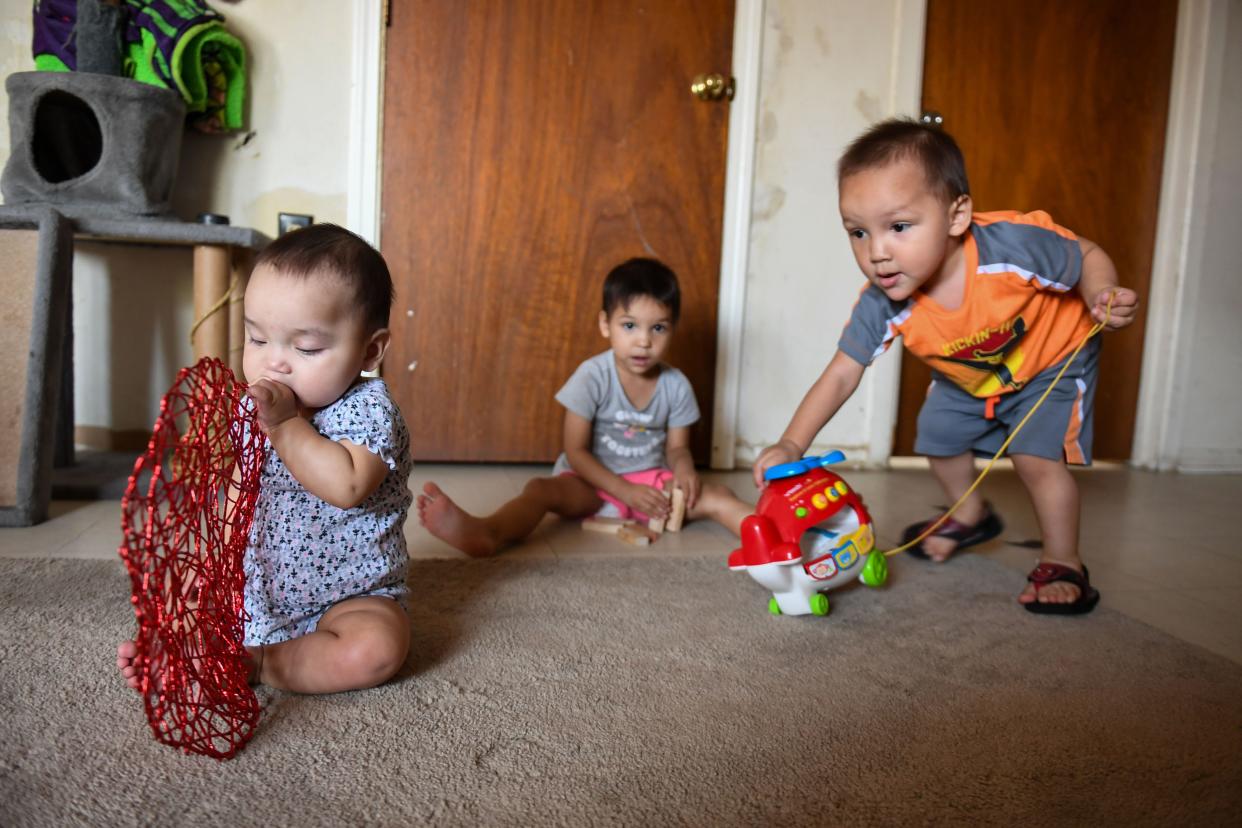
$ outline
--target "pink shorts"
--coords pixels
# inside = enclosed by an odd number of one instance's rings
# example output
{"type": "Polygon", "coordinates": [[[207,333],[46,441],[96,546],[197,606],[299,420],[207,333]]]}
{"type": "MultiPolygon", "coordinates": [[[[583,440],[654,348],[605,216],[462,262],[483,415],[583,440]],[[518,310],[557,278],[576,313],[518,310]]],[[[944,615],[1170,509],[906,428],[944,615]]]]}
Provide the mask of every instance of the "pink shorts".
{"type": "MultiPolygon", "coordinates": [[[[658,489],[663,488],[664,482],[673,478],[671,470],[663,468],[653,468],[637,472],[633,472],[619,475],[622,479],[636,484],[652,486],[658,489]]],[[[649,516],[633,509],[604,491],[597,489],[596,493],[606,504],[601,513],[611,516],[614,509],[618,512],[616,516],[626,520],[634,520],[645,523],[649,520],[649,516]]],[[[560,475],[580,476],[572,470],[565,470],[560,475]]]]}

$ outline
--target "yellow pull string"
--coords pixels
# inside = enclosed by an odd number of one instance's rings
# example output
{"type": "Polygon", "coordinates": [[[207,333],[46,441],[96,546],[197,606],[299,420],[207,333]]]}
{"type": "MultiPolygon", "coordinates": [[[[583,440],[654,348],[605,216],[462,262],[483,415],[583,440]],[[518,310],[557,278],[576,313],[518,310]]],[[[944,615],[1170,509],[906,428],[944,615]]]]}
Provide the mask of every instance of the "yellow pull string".
{"type": "Polygon", "coordinates": [[[193,324],[188,335],[192,347],[194,343],[194,337],[197,331],[208,319],[228,305],[236,301],[231,298],[233,292],[237,286],[238,282],[238,275],[234,273],[224,294],[211,306],[205,311],[201,318],[197,319],[193,324]]]}
{"type": "Polygon", "coordinates": [[[891,556],[917,545],[930,536],[946,521],[977,488],[1026,423],[1039,408],[1090,339],[1099,333],[1108,323],[1115,294],[1110,292],[1104,320],[1095,324],[1071,354],[1052,382],[1014,429],[964,494],[937,520],[916,537],[903,545],[884,552],[884,556],[891,556]]]}

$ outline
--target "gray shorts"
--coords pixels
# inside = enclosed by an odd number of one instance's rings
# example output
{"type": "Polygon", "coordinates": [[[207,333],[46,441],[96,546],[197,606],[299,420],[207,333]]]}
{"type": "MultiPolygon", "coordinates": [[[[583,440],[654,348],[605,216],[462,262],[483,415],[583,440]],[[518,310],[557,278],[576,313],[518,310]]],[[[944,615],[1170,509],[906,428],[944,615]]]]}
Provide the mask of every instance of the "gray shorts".
{"type": "MultiPolygon", "coordinates": [[[[936,372],[919,415],[915,451],[920,454],[937,457],[957,456],[968,451],[989,458],[995,454],[1012,430],[1033,407],[1064,365],[1064,360],[1038,374],[1021,389],[997,398],[990,418],[987,399],[972,396],[936,372]]],[[[1022,428],[1007,449],[1007,454],[1027,454],[1079,465],[1090,465],[1093,430],[1093,406],[1098,377],[1099,339],[1094,337],[1082,350],[1039,409],[1022,428]]]]}

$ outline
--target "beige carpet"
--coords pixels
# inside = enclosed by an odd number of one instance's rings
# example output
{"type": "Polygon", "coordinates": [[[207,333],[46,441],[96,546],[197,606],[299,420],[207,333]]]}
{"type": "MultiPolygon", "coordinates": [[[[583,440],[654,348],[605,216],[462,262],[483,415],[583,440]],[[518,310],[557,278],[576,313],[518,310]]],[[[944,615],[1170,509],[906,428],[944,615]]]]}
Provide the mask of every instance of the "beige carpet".
{"type": "Polygon", "coordinates": [[[152,741],[137,698],[115,675],[114,645],[132,626],[121,565],[94,560],[0,561],[0,825],[660,825],[1029,824],[1224,825],[1242,813],[1242,667],[1105,609],[1080,619],[1034,618],[1013,605],[1014,574],[980,557],[964,556],[943,567],[896,561],[894,581],[884,591],[838,590],[829,618],[771,618],[759,587],[718,560],[630,558],[414,562],[414,651],[406,675],[381,689],[314,699],[261,689],[264,718],[251,744],[230,763],[183,755],[152,741]]]}

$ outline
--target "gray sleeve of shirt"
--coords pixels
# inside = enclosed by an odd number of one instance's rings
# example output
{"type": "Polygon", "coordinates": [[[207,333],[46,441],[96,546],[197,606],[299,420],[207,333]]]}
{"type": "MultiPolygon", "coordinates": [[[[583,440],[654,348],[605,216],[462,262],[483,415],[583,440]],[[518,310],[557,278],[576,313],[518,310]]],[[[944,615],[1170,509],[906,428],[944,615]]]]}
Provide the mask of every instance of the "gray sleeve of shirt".
{"type": "Polygon", "coordinates": [[[887,338],[889,320],[895,320],[905,309],[909,302],[894,303],[885,296],[881,290],[873,285],[868,285],[859,296],[838,343],[839,349],[863,366],[868,366],[891,344],[892,338],[887,338]]]}
{"type": "Polygon", "coordinates": [[[1081,277],[1082,255],[1079,243],[1044,227],[1010,222],[998,222],[972,228],[978,248],[978,264],[982,270],[990,266],[1015,266],[1022,270],[1033,287],[1062,292],[1068,291],[1076,286],[1081,277]]]}
{"type": "Polygon", "coordinates": [[[568,410],[588,420],[593,421],[606,395],[608,380],[605,370],[601,369],[599,361],[593,358],[585,361],[578,367],[570,378],[555,395],[555,399],[568,410]]]}
{"type": "Polygon", "coordinates": [[[701,417],[693,389],[687,377],[679,370],[673,369],[672,380],[670,387],[670,411],[668,423],[668,428],[687,427],[697,422],[701,417]]]}

